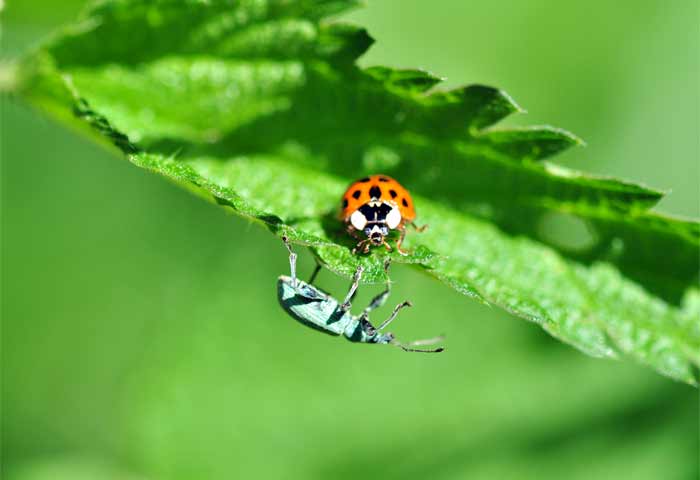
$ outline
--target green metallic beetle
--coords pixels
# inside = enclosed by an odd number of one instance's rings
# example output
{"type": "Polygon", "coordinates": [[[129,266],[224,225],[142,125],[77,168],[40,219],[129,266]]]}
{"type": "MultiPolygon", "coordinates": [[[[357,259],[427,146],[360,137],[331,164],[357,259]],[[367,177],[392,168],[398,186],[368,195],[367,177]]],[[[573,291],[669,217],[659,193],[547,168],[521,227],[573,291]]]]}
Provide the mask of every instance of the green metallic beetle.
{"type": "MultiPolygon", "coordinates": [[[[350,341],[359,343],[380,344],[389,344],[411,352],[435,353],[444,351],[442,347],[424,350],[411,347],[429,345],[442,341],[442,336],[432,339],[415,341],[403,346],[391,333],[380,332],[393,321],[402,308],[412,306],[409,301],[405,301],[396,306],[390,316],[377,329],[369,322],[369,312],[385,304],[390,293],[390,284],[387,280],[386,289],[374,298],[359,316],[352,315],[349,310],[360,281],[363,270],[361,266],[357,268],[349,291],[342,303],[311,284],[321,267],[318,264],[309,282],[300,281],[296,275],[296,257],[286,237],[282,238],[290,254],[289,259],[291,272],[290,276],[280,276],[277,283],[278,299],[283,309],[299,322],[309,327],[334,336],[342,335],[350,341]]],[[[384,266],[388,270],[389,262],[384,266]]]]}

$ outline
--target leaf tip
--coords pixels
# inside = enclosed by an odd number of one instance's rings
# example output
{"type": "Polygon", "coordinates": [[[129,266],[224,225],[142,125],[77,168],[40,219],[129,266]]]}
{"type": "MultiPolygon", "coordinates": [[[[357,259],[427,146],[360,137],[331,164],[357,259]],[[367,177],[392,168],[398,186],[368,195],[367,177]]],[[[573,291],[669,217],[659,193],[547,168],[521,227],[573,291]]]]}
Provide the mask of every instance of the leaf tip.
{"type": "Polygon", "coordinates": [[[579,146],[585,143],[577,136],[563,129],[544,125],[521,127],[489,128],[480,132],[479,137],[485,141],[489,142],[491,146],[497,150],[519,159],[542,160],[574,146],[579,146]]]}
{"type": "Polygon", "coordinates": [[[412,69],[398,69],[382,66],[374,66],[364,69],[364,72],[376,80],[382,83],[389,88],[397,90],[406,93],[412,93],[423,94],[445,79],[437,76],[425,69],[420,68],[412,69]]]}
{"type": "Polygon", "coordinates": [[[498,88],[498,93],[504,100],[510,104],[512,109],[513,113],[520,114],[526,114],[529,112],[518,104],[513,97],[504,90],[498,88]]]}
{"type": "Polygon", "coordinates": [[[375,40],[369,33],[367,29],[349,23],[339,22],[334,22],[324,26],[322,31],[324,35],[319,44],[320,53],[338,58],[342,58],[350,61],[354,61],[362,55],[374,44],[375,40]]]}
{"type": "Polygon", "coordinates": [[[555,127],[548,127],[553,133],[559,136],[563,140],[569,143],[570,146],[583,147],[587,147],[587,142],[580,137],[569,131],[561,128],[555,127]]]}
{"type": "Polygon", "coordinates": [[[547,130],[562,140],[566,142],[571,146],[577,146],[584,147],[588,146],[586,141],[580,137],[573,133],[565,129],[557,127],[553,127],[548,125],[546,125],[539,127],[531,127],[536,128],[547,130]]]}

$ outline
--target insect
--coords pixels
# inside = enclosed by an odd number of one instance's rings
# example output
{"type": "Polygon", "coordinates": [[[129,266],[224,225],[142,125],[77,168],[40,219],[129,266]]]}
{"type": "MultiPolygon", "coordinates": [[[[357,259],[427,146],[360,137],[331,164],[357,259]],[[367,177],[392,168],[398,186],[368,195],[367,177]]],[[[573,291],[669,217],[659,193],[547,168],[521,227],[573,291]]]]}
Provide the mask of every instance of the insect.
{"type": "MultiPolygon", "coordinates": [[[[410,352],[436,353],[445,350],[441,347],[433,349],[418,349],[414,346],[429,345],[442,341],[442,337],[425,340],[415,341],[405,345],[399,342],[392,333],[382,333],[382,330],[394,320],[401,309],[412,305],[408,300],[397,305],[389,317],[376,328],[369,322],[369,312],[385,304],[390,293],[390,284],[387,280],[386,289],[374,298],[358,317],[350,313],[351,302],[355,295],[363,272],[362,266],[358,267],[354,275],[352,284],[343,302],[339,301],[312,285],[313,280],[321,267],[318,264],[309,282],[304,282],[296,277],[296,257],[287,238],[282,238],[289,252],[290,276],[280,276],[277,283],[278,299],[283,309],[299,322],[307,326],[331,335],[338,336],[342,335],[351,342],[375,344],[390,344],[410,352]]],[[[388,262],[384,264],[387,271],[389,266],[388,262]]]]}
{"type": "Polygon", "coordinates": [[[352,253],[368,253],[371,246],[377,246],[384,245],[389,252],[392,248],[385,239],[390,231],[395,229],[399,231],[400,235],[396,243],[396,249],[402,255],[408,255],[401,247],[406,233],[406,225],[411,225],[418,231],[423,231],[427,226],[417,227],[414,222],[416,215],[414,204],[409,192],[394,179],[385,175],[372,175],[353,182],[347,189],[342,198],[341,218],[346,223],[348,233],[359,241],[352,253]],[[363,233],[366,238],[361,238],[363,233]]]}

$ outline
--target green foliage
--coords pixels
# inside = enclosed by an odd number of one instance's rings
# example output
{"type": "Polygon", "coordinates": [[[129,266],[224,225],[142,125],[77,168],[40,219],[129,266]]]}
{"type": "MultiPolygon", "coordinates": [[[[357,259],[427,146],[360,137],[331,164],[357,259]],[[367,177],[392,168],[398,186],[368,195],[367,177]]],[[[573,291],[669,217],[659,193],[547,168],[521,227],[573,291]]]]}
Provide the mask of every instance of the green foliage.
{"type": "Polygon", "coordinates": [[[19,93],[29,101],[81,129],[89,124],[98,139],[115,144],[134,164],[167,177],[235,213],[256,220],[278,235],[287,234],[294,242],[309,246],[325,267],[349,277],[359,263],[365,264],[365,282],[383,281],[383,251],[362,257],[351,255],[352,243],[335,217],[341,194],[349,182],[365,174],[382,172],[396,177],[413,192],[420,222],[431,225],[425,233],[411,233],[406,244],[413,252],[407,257],[391,254],[395,262],[412,263],[460,292],[537,323],[549,333],[591,355],[605,358],[626,354],[671,377],[696,385],[700,356],[700,333],[697,279],[700,230],[697,223],[649,212],[663,193],[634,183],[575,172],[549,163],[545,159],[582,141],[568,132],[549,127],[496,129],[491,126],[520,109],[505,92],[477,84],[451,91],[431,90],[441,79],[425,72],[377,67],[361,70],[354,63],[372,41],[364,29],[323,20],[354,5],[352,1],[332,0],[179,1],[112,0],[100,2],[80,20],[21,64],[19,93]],[[545,222],[553,218],[585,225],[583,245],[553,234],[545,222]]]}

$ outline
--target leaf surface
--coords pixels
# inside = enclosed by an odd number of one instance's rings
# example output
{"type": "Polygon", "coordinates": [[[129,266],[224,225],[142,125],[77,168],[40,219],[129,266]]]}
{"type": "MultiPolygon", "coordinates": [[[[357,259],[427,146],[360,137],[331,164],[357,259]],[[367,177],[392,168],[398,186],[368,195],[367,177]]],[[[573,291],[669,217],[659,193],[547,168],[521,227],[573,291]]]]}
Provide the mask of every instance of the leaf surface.
{"type": "Polygon", "coordinates": [[[601,357],[629,356],[675,379],[697,385],[700,360],[700,330],[697,282],[700,229],[695,221],[673,218],[649,211],[664,193],[635,183],[585,174],[550,163],[548,158],[582,141],[570,133],[553,127],[498,128],[494,124],[521,109],[504,91],[478,84],[447,91],[437,89],[440,79],[428,72],[380,67],[359,69],[354,62],[371,44],[371,38],[362,28],[328,21],[327,17],[354,6],[356,2],[336,0],[177,1],[113,0],[99,2],[78,21],[21,63],[19,93],[30,102],[80,129],[88,127],[96,139],[114,144],[136,165],[167,177],[227,209],[260,222],[272,232],[308,246],[327,268],[349,277],[362,262],[367,282],[384,281],[383,251],[360,257],[351,253],[353,244],[336,217],[342,192],[352,180],[379,171],[398,178],[413,193],[420,222],[431,225],[425,233],[410,232],[406,243],[411,255],[390,254],[394,262],[413,264],[456,290],[538,324],[550,334],[591,355],[601,357]],[[546,221],[553,219],[578,223],[587,231],[581,244],[557,237],[546,221]]]}

